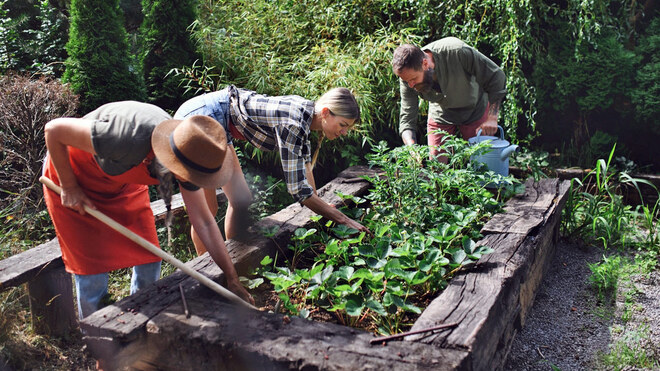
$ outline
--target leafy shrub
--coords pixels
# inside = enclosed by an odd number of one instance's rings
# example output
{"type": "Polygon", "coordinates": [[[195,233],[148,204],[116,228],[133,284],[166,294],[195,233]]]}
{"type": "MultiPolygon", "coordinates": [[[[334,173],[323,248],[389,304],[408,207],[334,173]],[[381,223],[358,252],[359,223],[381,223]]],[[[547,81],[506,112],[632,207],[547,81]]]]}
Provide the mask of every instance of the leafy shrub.
{"type": "Polygon", "coordinates": [[[72,0],[70,6],[70,27],[69,40],[66,46],[69,56],[66,62],[66,68],[62,81],[69,83],[73,91],[81,96],[80,111],[87,113],[108,102],[133,99],[143,101],[144,97],[144,85],[140,76],[137,62],[129,56],[127,34],[122,22],[122,12],[118,4],[118,0],[72,0]]]}
{"type": "Polygon", "coordinates": [[[142,0],[142,6],[145,16],[141,28],[144,44],[141,58],[149,101],[165,109],[176,110],[180,104],[191,98],[193,94],[184,94],[184,88],[180,86],[181,78],[174,75],[167,75],[171,69],[192,65],[197,58],[188,28],[196,18],[195,1],[178,1],[142,0]]]}
{"type": "Polygon", "coordinates": [[[66,58],[66,52],[64,46],[67,40],[68,21],[64,15],[45,0],[22,2],[0,0],[0,27],[3,31],[0,35],[0,72],[10,71],[35,72],[59,77],[63,71],[63,62],[66,58]]]}
{"type": "MultiPolygon", "coordinates": [[[[625,99],[632,86],[635,54],[625,49],[619,36],[612,30],[593,37],[590,42],[583,42],[578,48],[567,42],[560,36],[567,32],[571,25],[562,23],[556,33],[556,37],[550,40],[547,55],[539,59],[534,74],[534,80],[538,89],[540,108],[545,111],[553,112],[561,112],[561,121],[549,123],[543,120],[542,132],[551,135],[556,135],[564,140],[570,138],[570,143],[573,149],[572,158],[567,162],[587,168],[597,159],[604,154],[598,152],[584,154],[593,148],[587,145],[595,127],[603,129],[604,125],[596,118],[595,113],[602,112],[616,113],[618,106],[615,102],[625,99]],[[567,131],[571,135],[566,138],[567,131]]],[[[559,117],[550,113],[548,117],[559,117]]]]}
{"type": "Polygon", "coordinates": [[[620,172],[612,166],[612,161],[616,147],[614,145],[607,160],[603,159],[598,160],[594,169],[582,179],[575,178],[571,180],[571,186],[566,205],[563,210],[561,227],[564,234],[570,236],[579,236],[591,242],[596,241],[606,248],[610,246],[623,247],[636,247],[657,252],[659,204],[658,200],[654,205],[641,204],[635,209],[625,203],[620,189],[625,185],[635,187],[639,193],[639,185],[643,184],[655,188],[653,184],[645,180],[633,178],[625,172],[620,172]]]}
{"type": "Polygon", "coordinates": [[[635,112],[636,118],[650,127],[650,131],[657,136],[660,135],[660,121],[657,119],[660,114],[660,79],[660,17],[655,17],[649,27],[647,35],[641,39],[638,48],[637,48],[641,57],[637,66],[636,79],[635,77],[636,84],[632,91],[632,102],[635,107],[635,112]]]}
{"type": "Polygon", "coordinates": [[[46,151],[43,132],[45,123],[57,117],[73,115],[77,109],[78,99],[68,88],[57,81],[49,79],[43,76],[37,79],[24,75],[13,73],[0,77],[0,123],[0,143],[2,147],[0,162],[0,259],[34,246],[34,242],[41,242],[53,236],[52,225],[42,202],[41,184],[38,180],[46,151]]]}

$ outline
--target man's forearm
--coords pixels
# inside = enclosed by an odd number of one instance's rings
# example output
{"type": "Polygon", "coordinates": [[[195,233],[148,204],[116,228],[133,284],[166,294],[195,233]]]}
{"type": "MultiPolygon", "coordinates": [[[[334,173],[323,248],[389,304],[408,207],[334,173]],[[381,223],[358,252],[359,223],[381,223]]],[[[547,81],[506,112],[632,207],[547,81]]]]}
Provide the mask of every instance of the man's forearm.
{"type": "Polygon", "coordinates": [[[502,100],[499,100],[489,103],[488,108],[488,116],[493,117],[497,119],[500,109],[502,100]]]}

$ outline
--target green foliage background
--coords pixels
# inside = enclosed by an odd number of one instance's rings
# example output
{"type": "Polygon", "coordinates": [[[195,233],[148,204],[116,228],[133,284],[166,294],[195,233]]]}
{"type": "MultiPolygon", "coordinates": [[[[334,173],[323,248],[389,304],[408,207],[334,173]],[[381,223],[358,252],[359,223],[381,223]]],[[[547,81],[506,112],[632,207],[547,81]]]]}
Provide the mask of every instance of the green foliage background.
{"type": "MultiPolygon", "coordinates": [[[[401,144],[395,131],[398,124],[398,100],[395,77],[389,63],[393,49],[404,41],[422,45],[445,36],[456,36],[477,48],[501,66],[506,73],[508,94],[499,118],[510,140],[563,155],[563,164],[589,166],[618,140],[623,142],[619,146],[622,153],[644,164],[655,164],[657,149],[643,150],[633,144],[639,134],[650,140],[657,137],[658,122],[652,93],[657,87],[657,73],[652,64],[657,46],[650,23],[658,14],[635,2],[619,2],[604,0],[568,0],[563,2],[498,0],[474,2],[421,0],[303,1],[269,0],[239,1],[206,1],[200,4],[199,17],[192,30],[204,59],[204,76],[197,74],[191,86],[205,90],[220,88],[229,83],[271,95],[295,94],[314,99],[331,87],[344,85],[357,93],[363,114],[362,126],[350,139],[324,146],[322,150],[323,168],[340,169],[355,162],[372,142],[384,139],[394,145],[401,144]],[[589,151],[590,139],[595,133],[603,142],[602,151],[589,151]],[[633,24],[630,15],[641,14],[645,16],[633,24]]],[[[249,157],[264,158],[248,147],[249,157]]]]}
{"type": "Polygon", "coordinates": [[[185,95],[179,76],[167,75],[171,69],[192,65],[197,58],[194,45],[191,39],[188,28],[196,18],[195,5],[196,1],[192,0],[178,1],[142,0],[142,10],[145,16],[141,27],[142,43],[143,41],[141,61],[144,72],[144,78],[148,93],[148,101],[163,108],[174,110],[193,95],[189,93],[185,95]]]}
{"type": "MultiPolygon", "coordinates": [[[[1,71],[23,70],[60,75],[56,68],[62,57],[67,21],[83,14],[77,8],[83,2],[91,17],[72,25],[69,55],[69,73],[65,78],[82,96],[82,101],[100,102],[93,85],[102,86],[107,100],[115,100],[140,91],[144,79],[149,100],[172,112],[188,96],[232,84],[272,95],[295,94],[314,100],[331,87],[347,86],[357,94],[364,114],[362,125],[349,139],[323,145],[318,177],[364,160],[371,144],[384,139],[392,145],[401,144],[395,129],[398,124],[398,93],[389,62],[393,49],[403,41],[422,45],[445,36],[457,36],[477,48],[501,66],[506,73],[508,93],[500,118],[508,139],[528,148],[560,154],[550,158],[560,166],[589,166],[617,142],[620,154],[639,163],[647,171],[657,171],[656,159],[660,154],[660,146],[654,145],[660,134],[658,91],[659,20],[656,1],[570,0],[485,0],[480,2],[424,0],[323,0],[307,1],[273,0],[183,1],[121,0],[118,5],[124,10],[130,56],[124,55],[125,41],[116,2],[73,1],[68,9],[65,1],[43,0],[28,4],[17,0],[0,0],[0,37],[1,71]],[[112,50],[112,55],[98,59],[90,57],[102,50],[112,50]],[[86,60],[103,67],[103,75],[85,64],[86,60]],[[109,34],[100,34],[97,25],[114,28],[109,34]],[[187,30],[192,30],[196,49],[189,44],[187,30]],[[83,51],[80,37],[92,43],[90,48],[83,51]],[[172,67],[182,74],[167,74],[172,67]],[[143,75],[137,81],[129,73],[143,75]]],[[[274,169],[275,154],[263,154],[245,145],[247,159],[274,169]]]]}
{"type": "Polygon", "coordinates": [[[72,0],[70,4],[70,21],[69,40],[66,47],[69,56],[66,62],[66,68],[62,80],[70,84],[72,90],[76,93],[81,95],[81,112],[87,113],[108,102],[126,100],[144,100],[145,91],[143,81],[139,75],[139,70],[129,54],[129,47],[127,39],[127,33],[123,25],[123,14],[119,6],[118,0],[72,0]]]}

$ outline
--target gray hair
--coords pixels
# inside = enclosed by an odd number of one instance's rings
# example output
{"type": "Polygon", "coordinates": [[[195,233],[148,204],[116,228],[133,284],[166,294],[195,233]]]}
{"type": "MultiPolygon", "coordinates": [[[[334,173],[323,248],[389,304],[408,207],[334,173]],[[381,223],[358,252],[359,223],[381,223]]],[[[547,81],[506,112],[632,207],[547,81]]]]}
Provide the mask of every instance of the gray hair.
{"type": "Polygon", "coordinates": [[[360,120],[360,108],[354,95],[348,88],[333,88],[321,96],[315,103],[315,109],[318,113],[323,107],[327,107],[333,115],[339,116],[348,119],[354,119],[356,122],[360,120]]]}

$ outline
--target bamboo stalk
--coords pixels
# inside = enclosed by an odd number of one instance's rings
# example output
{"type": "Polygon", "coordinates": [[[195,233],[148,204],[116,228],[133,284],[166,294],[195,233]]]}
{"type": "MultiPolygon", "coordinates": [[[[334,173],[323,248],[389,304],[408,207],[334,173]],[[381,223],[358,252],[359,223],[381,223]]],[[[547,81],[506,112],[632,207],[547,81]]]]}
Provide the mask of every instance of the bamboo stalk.
{"type": "MultiPolygon", "coordinates": [[[[117,222],[101,212],[95,209],[84,206],[85,211],[102,222],[160,258],[166,261],[222,296],[233,302],[247,307],[253,309],[257,308],[246,302],[232,292],[205,276],[191,268],[173,256],[164,251],[142,237],[117,222]]],[[[60,196],[61,194],[61,188],[47,177],[43,176],[38,180],[60,196]]]]}

